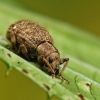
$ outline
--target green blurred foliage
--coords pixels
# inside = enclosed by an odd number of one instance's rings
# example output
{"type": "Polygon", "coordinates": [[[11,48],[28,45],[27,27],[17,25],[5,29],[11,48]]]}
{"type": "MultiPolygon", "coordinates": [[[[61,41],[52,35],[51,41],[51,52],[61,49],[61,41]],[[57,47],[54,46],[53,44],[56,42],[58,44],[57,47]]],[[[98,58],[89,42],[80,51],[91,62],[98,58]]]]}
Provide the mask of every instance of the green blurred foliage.
{"type": "Polygon", "coordinates": [[[94,34],[96,34],[100,36],[100,27],[99,29],[100,23],[100,1],[98,0],[97,1],[93,0],[87,0],[89,1],[85,0],[83,1],[77,0],[0,0],[0,2],[5,2],[5,6],[8,3],[10,3],[18,7],[18,8],[23,7],[25,9],[27,9],[33,12],[35,11],[48,16],[53,17],[56,19],[58,19],[73,25],[77,27],[79,27],[85,30],[89,31],[94,34]]]}
{"type": "Polygon", "coordinates": [[[28,8],[33,11],[40,12],[42,14],[44,14],[48,16],[55,17],[56,19],[63,20],[63,21],[73,25],[89,31],[92,33],[96,34],[100,36],[100,27],[99,29],[100,23],[100,1],[98,0],[21,0],[24,5],[28,8]]]}
{"type": "MultiPolygon", "coordinates": [[[[46,19],[41,16],[41,19],[40,18],[39,22],[37,16],[35,16],[34,11],[45,15],[54,17],[55,19],[57,18],[64,21],[74,25],[85,29],[99,35],[100,27],[99,29],[100,19],[100,12],[99,14],[100,6],[99,7],[100,2],[99,1],[97,2],[93,0],[92,1],[88,1],[84,0],[85,1],[75,0],[47,0],[27,0],[0,0],[1,3],[2,1],[4,5],[1,4],[0,17],[0,25],[1,31],[0,29],[0,34],[5,34],[8,27],[10,23],[11,23],[22,18],[27,18],[32,19],[36,21],[48,28],[53,37],[56,37],[55,42],[55,44],[60,51],[62,57],[63,56],[64,57],[69,56],[71,60],[68,66],[72,69],[96,81],[100,84],[99,74],[100,76],[99,72],[100,66],[99,68],[100,61],[99,63],[100,56],[99,51],[100,49],[99,44],[100,46],[99,38],[95,37],[94,35],[92,36],[88,35],[88,33],[81,31],[76,31],[76,29],[66,25],[61,26],[59,22],[57,23],[53,25],[53,20],[51,24],[49,19],[46,19]],[[7,11],[3,9],[7,9],[8,4],[13,6],[9,11],[7,11]],[[24,9],[24,13],[21,11],[20,13],[20,9],[24,9]],[[34,12],[32,16],[30,12],[34,12]],[[46,20],[45,21],[41,20],[42,18],[46,20]],[[61,28],[63,29],[61,31],[60,27],[61,28]],[[15,9],[12,8],[15,7],[15,9]],[[57,28],[56,26],[58,24],[57,28]],[[49,20],[49,25],[48,23],[49,20]],[[67,34],[66,32],[67,29],[67,34]],[[26,14],[25,13],[26,10],[26,14]]],[[[0,73],[0,79],[2,79],[2,81],[0,84],[0,96],[2,100],[22,100],[24,96],[24,100],[29,100],[34,98],[34,100],[38,99],[38,91],[42,92],[44,94],[39,94],[40,98],[42,97],[40,96],[44,97],[44,100],[46,99],[45,96],[46,95],[41,89],[39,90],[38,86],[32,83],[34,82],[30,81],[29,80],[29,79],[25,77],[17,71],[15,70],[11,71],[10,75],[6,78],[5,79],[4,74],[6,70],[5,63],[4,65],[1,61],[0,64],[0,69],[3,73],[0,73]],[[33,93],[33,92],[35,88],[35,93],[33,93]],[[19,97],[16,96],[18,95],[19,97]]],[[[57,99],[58,100],[57,97],[53,97],[53,100],[57,99]]],[[[70,74],[69,78],[72,77],[70,74]]]]}

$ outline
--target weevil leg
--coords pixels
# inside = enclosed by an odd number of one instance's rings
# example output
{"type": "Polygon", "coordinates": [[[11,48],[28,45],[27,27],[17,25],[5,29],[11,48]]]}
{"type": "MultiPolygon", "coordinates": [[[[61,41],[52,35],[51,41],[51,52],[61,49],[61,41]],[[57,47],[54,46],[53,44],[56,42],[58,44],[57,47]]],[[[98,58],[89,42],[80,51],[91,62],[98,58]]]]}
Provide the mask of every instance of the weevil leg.
{"type": "Polygon", "coordinates": [[[55,73],[53,69],[49,63],[44,57],[43,60],[44,62],[47,66],[47,68],[48,66],[51,71],[52,73],[52,78],[56,77],[55,76],[55,73]]]}
{"type": "Polygon", "coordinates": [[[63,64],[65,61],[65,63],[62,69],[59,73],[60,78],[64,81],[69,83],[69,81],[62,76],[62,74],[68,64],[69,58],[62,58],[60,64],[63,64]]]}
{"type": "Polygon", "coordinates": [[[10,40],[12,44],[14,49],[17,50],[16,42],[16,38],[14,33],[11,33],[10,36],[10,40]]]}
{"type": "Polygon", "coordinates": [[[52,74],[52,78],[55,78],[55,74],[52,74]]]}
{"type": "Polygon", "coordinates": [[[61,75],[65,69],[68,64],[69,58],[62,58],[60,64],[63,64],[65,61],[65,63],[62,69],[59,73],[59,75],[61,75]]]}
{"type": "Polygon", "coordinates": [[[29,60],[30,60],[27,49],[23,43],[22,45],[20,45],[17,53],[20,54],[21,53],[29,60]]]}
{"type": "Polygon", "coordinates": [[[59,75],[61,80],[65,82],[68,82],[69,85],[70,81],[65,78],[61,75],[59,75]]]}

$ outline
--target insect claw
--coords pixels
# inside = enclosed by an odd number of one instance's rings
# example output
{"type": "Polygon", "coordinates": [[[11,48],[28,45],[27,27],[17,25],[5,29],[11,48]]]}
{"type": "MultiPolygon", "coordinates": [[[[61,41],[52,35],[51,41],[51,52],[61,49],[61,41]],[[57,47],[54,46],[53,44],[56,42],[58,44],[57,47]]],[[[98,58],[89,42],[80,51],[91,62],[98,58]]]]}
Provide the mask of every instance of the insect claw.
{"type": "Polygon", "coordinates": [[[55,78],[55,74],[52,74],[52,78],[55,78]]]}

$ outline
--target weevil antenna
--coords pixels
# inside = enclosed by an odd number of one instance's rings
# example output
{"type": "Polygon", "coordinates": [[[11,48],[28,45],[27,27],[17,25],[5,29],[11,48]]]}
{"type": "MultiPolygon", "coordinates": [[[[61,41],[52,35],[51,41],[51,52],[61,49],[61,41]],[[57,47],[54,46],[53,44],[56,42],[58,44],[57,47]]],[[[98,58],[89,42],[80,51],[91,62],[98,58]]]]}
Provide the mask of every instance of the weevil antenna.
{"type": "Polygon", "coordinates": [[[44,57],[43,60],[45,63],[50,69],[53,74],[55,74],[54,70],[53,69],[49,63],[44,57]]]}

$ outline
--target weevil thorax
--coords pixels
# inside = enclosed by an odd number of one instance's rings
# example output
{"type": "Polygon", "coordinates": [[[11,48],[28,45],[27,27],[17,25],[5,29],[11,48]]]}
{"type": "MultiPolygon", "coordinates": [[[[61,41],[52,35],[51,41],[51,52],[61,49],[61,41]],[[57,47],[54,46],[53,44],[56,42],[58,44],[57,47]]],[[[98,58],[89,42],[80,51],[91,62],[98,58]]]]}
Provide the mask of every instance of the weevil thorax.
{"type": "Polygon", "coordinates": [[[43,61],[43,57],[47,60],[53,69],[56,75],[57,73],[58,75],[59,71],[60,59],[60,55],[58,51],[54,46],[54,45],[48,42],[45,42],[41,44],[37,47],[38,55],[38,61],[40,64],[44,64],[43,61]]]}

